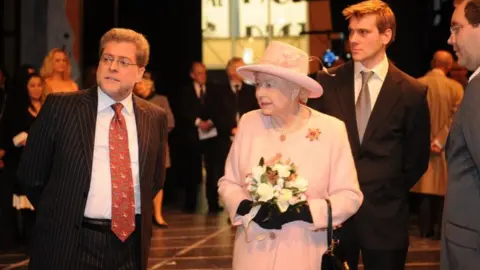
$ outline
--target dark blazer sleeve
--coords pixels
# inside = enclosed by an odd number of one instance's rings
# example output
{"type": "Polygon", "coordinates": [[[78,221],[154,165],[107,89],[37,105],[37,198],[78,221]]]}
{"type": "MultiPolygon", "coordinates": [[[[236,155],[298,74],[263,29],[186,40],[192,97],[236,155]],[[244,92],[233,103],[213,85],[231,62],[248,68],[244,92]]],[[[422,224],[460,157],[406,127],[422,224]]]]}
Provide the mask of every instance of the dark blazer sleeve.
{"type": "Polygon", "coordinates": [[[186,86],[180,90],[180,96],[178,100],[178,110],[175,114],[175,116],[178,120],[180,122],[188,125],[195,126],[195,122],[198,117],[200,117],[198,107],[195,103],[196,103],[196,97],[193,91],[194,91],[193,86],[186,86]]]}
{"type": "Polygon", "coordinates": [[[480,145],[478,141],[480,137],[480,126],[478,122],[477,122],[480,117],[480,110],[478,110],[478,105],[480,101],[480,93],[477,91],[480,87],[480,77],[476,76],[469,84],[466,90],[465,97],[462,104],[463,110],[464,112],[461,117],[461,126],[463,134],[468,151],[476,166],[477,170],[480,170],[480,145]],[[466,120],[465,117],[471,118],[466,120]]]}
{"type": "Polygon", "coordinates": [[[230,89],[225,89],[226,86],[216,85],[210,89],[213,89],[207,95],[205,100],[205,104],[204,108],[202,112],[202,120],[206,120],[210,119],[213,123],[217,130],[219,134],[230,136],[232,135],[231,130],[237,126],[236,120],[235,109],[233,108],[234,104],[228,99],[228,94],[226,91],[230,89]]]}
{"type": "Polygon", "coordinates": [[[55,144],[55,137],[57,120],[58,106],[60,102],[59,97],[49,95],[45,102],[29,132],[27,143],[23,151],[17,174],[19,183],[21,187],[34,207],[36,207],[42,191],[47,184],[50,177],[50,173],[52,164],[55,144]]]}
{"type": "Polygon", "coordinates": [[[153,197],[155,197],[158,192],[163,189],[166,175],[166,170],[165,166],[166,156],[167,152],[166,152],[168,140],[168,123],[166,114],[160,114],[157,121],[158,121],[160,136],[160,142],[158,151],[157,156],[154,176],[153,191],[153,197]]]}
{"type": "Polygon", "coordinates": [[[405,131],[406,133],[404,145],[405,152],[404,157],[405,157],[403,169],[403,178],[406,182],[406,187],[409,191],[426,171],[428,167],[430,152],[430,115],[426,96],[427,88],[422,86],[420,93],[417,97],[415,102],[411,109],[411,112],[408,116],[405,131]]]}

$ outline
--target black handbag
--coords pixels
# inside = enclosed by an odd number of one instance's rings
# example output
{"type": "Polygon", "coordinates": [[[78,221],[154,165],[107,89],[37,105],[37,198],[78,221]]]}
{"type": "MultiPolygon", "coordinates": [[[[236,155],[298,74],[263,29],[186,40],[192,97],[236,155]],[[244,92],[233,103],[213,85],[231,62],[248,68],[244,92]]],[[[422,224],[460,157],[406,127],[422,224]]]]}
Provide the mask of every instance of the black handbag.
{"type": "Polygon", "coordinates": [[[349,270],[349,267],[346,261],[343,261],[335,255],[335,251],[339,244],[338,240],[334,239],[333,234],[332,215],[332,211],[330,199],[326,199],[328,210],[328,219],[327,236],[327,240],[328,246],[327,251],[323,254],[322,261],[321,270],[349,270]]]}

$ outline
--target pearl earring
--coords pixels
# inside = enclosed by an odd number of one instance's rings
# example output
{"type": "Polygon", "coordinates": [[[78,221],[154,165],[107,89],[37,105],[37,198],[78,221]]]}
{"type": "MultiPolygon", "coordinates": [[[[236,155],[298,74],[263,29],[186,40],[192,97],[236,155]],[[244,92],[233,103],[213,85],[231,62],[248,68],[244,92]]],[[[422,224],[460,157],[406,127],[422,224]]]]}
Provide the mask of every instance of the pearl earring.
{"type": "Polygon", "coordinates": [[[294,89],[292,93],[292,98],[291,96],[292,100],[296,100],[294,99],[298,96],[299,92],[299,89],[294,89]]]}

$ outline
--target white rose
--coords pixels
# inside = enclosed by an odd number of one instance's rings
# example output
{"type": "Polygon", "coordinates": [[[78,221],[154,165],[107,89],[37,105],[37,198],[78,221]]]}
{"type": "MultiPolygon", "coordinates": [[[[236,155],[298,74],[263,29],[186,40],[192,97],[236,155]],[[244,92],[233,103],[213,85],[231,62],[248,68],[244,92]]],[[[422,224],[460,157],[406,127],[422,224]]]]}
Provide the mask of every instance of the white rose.
{"type": "Polygon", "coordinates": [[[290,166],[281,164],[279,164],[278,163],[274,165],[272,169],[277,172],[279,177],[284,178],[286,178],[290,176],[290,166]]]}
{"type": "Polygon", "coordinates": [[[266,202],[272,199],[274,195],[274,191],[273,186],[267,183],[260,183],[257,189],[257,194],[260,196],[259,201],[264,202],[266,202]]]}
{"type": "Polygon", "coordinates": [[[279,178],[277,181],[277,186],[282,187],[284,187],[285,180],[283,178],[279,178]]]}
{"type": "Polygon", "coordinates": [[[291,190],[286,189],[282,189],[279,193],[280,193],[277,199],[277,204],[281,212],[285,212],[289,206],[289,201],[293,198],[293,194],[291,190]]]}
{"type": "Polygon", "coordinates": [[[307,190],[308,186],[308,181],[304,178],[298,176],[294,181],[290,181],[294,183],[291,185],[299,190],[299,192],[305,192],[307,190]]]}
{"type": "Polygon", "coordinates": [[[266,167],[264,166],[257,166],[253,168],[252,175],[255,181],[259,183],[261,180],[261,176],[265,173],[266,169],[266,167]]]}

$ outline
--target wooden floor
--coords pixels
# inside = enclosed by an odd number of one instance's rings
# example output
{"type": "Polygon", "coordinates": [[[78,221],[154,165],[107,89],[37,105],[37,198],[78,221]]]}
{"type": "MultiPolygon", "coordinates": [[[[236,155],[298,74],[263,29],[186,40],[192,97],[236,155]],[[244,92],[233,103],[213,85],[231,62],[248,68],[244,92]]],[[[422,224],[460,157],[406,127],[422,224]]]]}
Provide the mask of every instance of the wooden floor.
{"type": "MultiPolygon", "coordinates": [[[[231,269],[232,254],[235,231],[227,222],[227,216],[223,214],[216,216],[210,216],[203,214],[183,214],[177,211],[168,211],[164,215],[170,226],[166,229],[154,228],[149,264],[149,269],[171,269],[194,270],[209,269],[224,270],[231,269]]],[[[439,269],[438,265],[439,259],[439,241],[422,239],[412,236],[406,269],[425,270],[439,269]]],[[[7,254],[0,254],[0,269],[27,269],[28,259],[20,251],[7,254]]],[[[411,235],[415,235],[414,229],[411,235]]]]}

